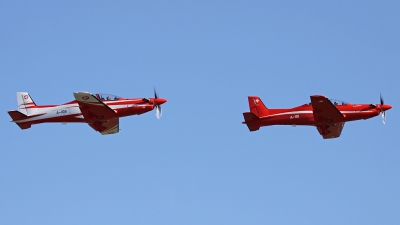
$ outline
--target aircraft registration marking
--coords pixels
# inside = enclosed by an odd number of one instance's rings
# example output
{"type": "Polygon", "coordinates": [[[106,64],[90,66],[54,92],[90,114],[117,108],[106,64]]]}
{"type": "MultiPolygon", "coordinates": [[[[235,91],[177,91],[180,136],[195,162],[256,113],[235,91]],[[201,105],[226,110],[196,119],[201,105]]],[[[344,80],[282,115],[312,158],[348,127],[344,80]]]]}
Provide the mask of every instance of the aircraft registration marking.
{"type": "Polygon", "coordinates": [[[58,110],[57,109],[56,114],[66,114],[68,111],[64,109],[65,110],[58,110]]]}

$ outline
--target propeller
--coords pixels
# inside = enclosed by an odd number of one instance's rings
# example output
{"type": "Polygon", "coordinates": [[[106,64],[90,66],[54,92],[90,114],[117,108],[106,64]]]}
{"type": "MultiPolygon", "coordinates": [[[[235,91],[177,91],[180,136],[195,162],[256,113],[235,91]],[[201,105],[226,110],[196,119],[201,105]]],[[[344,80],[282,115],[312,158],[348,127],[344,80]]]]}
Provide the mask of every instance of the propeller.
{"type": "Polygon", "coordinates": [[[153,103],[155,108],[156,108],[156,116],[159,120],[161,118],[162,114],[162,112],[161,105],[157,104],[157,100],[158,96],[156,91],[154,87],[154,98],[155,98],[153,103]]]}
{"type": "Polygon", "coordinates": [[[385,111],[384,111],[382,106],[384,105],[384,101],[381,94],[380,95],[380,106],[381,104],[380,111],[381,111],[383,124],[387,123],[386,122],[386,115],[385,111]]]}

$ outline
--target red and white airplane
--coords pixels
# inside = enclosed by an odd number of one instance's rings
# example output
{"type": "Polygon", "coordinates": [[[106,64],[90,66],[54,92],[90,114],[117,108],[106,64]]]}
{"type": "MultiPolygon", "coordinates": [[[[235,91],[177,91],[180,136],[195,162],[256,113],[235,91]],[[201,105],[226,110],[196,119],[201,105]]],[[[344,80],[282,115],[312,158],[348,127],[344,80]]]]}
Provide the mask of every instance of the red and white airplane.
{"type": "Polygon", "coordinates": [[[155,91],[155,98],[122,98],[114,95],[104,94],[92,94],[88,92],[74,92],[75,100],[61,105],[36,105],[28,93],[24,92],[17,92],[18,110],[8,111],[12,119],[21,129],[28,129],[34,124],[54,122],[65,123],[75,122],[88,123],[94,130],[99,132],[104,135],[107,134],[114,134],[119,132],[119,118],[129,116],[142,114],[155,109],[157,118],[161,117],[161,105],[168,100],[162,98],[158,98],[155,91]]]}
{"type": "Polygon", "coordinates": [[[311,103],[288,109],[267,109],[260,98],[256,96],[249,96],[248,99],[250,111],[243,113],[245,121],[242,123],[247,125],[250,131],[257,131],[261,126],[280,125],[293,125],[291,126],[302,125],[315,126],[324,139],[339,137],[344,126],[345,122],[364,119],[368,119],[376,116],[382,113],[383,124],[386,119],[385,111],[393,107],[384,103],[382,97],[380,99],[380,104],[352,104],[337,100],[332,100],[320,95],[314,95],[309,97],[311,98],[311,103]]]}

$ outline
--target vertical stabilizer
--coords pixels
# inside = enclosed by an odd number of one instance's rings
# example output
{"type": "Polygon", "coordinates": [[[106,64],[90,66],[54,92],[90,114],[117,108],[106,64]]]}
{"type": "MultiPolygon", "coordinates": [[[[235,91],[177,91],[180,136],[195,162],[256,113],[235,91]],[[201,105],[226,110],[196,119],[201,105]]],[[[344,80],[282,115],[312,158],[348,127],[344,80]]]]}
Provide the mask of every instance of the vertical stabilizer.
{"type": "Polygon", "coordinates": [[[258,96],[248,96],[248,99],[250,111],[252,113],[256,116],[259,117],[263,117],[268,115],[269,113],[268,109],[265,106],[261,100],[258,96]]]}
{"type": "Polygon", "coordinates": [[[36,105],[30,96],[27,92],[17,92],[17,93],[18,111],[28,116],[33,115],[36,113],[37,109],[36,110],[36,105]]]}

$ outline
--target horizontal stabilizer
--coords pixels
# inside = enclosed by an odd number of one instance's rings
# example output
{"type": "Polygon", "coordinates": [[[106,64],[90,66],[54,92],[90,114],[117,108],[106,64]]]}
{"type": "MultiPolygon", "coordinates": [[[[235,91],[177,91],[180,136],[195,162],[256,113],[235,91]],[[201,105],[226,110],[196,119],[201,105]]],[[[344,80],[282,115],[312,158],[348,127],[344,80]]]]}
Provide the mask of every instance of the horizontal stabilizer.
{"type": "Polygon", "coordinates": [[[9,114],[13,120],[10,122],[15,122],[20,128],[23,129],[27,129],[31,127],[31,123],[27,122],[23,123],[20,123],[16,122],[14,121],[16,121],[28,118],[29,117],[24,114],[18,111],[12,110],[14,111],[8,111],[9,114]]]}
{"type": "Polygon", "coordinates": [[[249,130],[251,131],[255,131],[259,130],[260,126],[255,123],[254,122],[259,120],[259,116],[258,118],[254,113],[250,112],[247,112],[243,113],[243,114],[245,121],[244,123],[247,125],[249,130]]]}
{"type": "Polygon", "coordinates": [[[28,116],[18,111],[14,110],[10,111],[8,111],[9,114],[13,120],[12,122],[24,119],[28,117],[28,116]]]}

